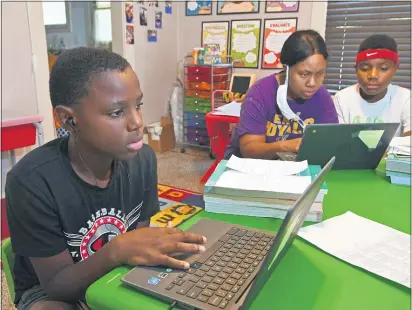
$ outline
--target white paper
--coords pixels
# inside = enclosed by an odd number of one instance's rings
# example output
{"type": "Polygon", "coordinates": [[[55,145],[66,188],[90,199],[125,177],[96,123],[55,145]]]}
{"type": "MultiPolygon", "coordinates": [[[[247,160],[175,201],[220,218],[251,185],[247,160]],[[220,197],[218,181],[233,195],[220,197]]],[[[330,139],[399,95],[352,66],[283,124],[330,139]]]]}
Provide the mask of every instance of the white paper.
{"type": "Polygon", "coordinates": [[[411,147],[410,138],[411,137],[408,136],[404,137],[395,137],[392,139],[388,149],[388,152],[399,155],[403,155],[410,156],[411,154],[411,147]]]}
{"type": "Polygon", "coordinates": [[[267,160],[244,158],[239,158],[233,155],[232,155],[225,166],[229,168],[250,175],[271,175],[276,177],[281,176],[285,176],[297,174],[307,169],[308,165],[307,161],[296,162],[290,161],[271,160],[267,160]]]}
{"type": "Polygon", "coordinates": [[[223,105],[215,109],[215,111],[213,111],[213,114],[224,115],[238,117],[240,117],[241,105],[241,103],[234,101],[231,102],[231,103],[223,105]]]}
{"type": "Polygon", "coordinates": [[[284,193],[293,193],[302,194],[311,183],[311,176],[287,176],[265,175],[250,175],[237,171],[229,170],[224,172],[216,183],[214,187],[220,187],[244,190],[260,191],[284,193]]]}
{"type": "Polygon", "coordinates": [[[332,218],[320,223],[305,227],[300,229],[298,235],[326,252],[343,260],[351,264],[362,268],[373,273],[401,284],[410,288],[410,235],[401,232],[394,229],[359,216],[351,212],[346,212],[345,214],[332,218]]]}

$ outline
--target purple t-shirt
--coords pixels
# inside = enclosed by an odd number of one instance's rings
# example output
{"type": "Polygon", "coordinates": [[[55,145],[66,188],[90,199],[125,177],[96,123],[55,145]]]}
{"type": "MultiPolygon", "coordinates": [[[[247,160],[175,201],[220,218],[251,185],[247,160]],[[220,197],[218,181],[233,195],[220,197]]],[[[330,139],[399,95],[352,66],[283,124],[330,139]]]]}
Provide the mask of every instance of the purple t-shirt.
{"type": "MultiPolygon", "coordinates": [[[[258,80],[249,90],[242,105],[239,123],[234,131],[232,135],[232,139],[225,152],[225,158],[229,158],[233,154],[241,158],[239,140],[244,134],[261,135],[265,134],[267,143],[283,140],[289,140],[302,137],[303,133],[301,126],[295,121],[284,118],[276,102],[276,96],[279,85],[276,79],[276,74],[274,74],[258,80]]],[[[290,108],[303,120],[306,125],[316,123],[338,123],[338,116],[333,101],[326,88],[323,85],[310,99],[298,102],[294,100],[288,100],[290,108]]]]}

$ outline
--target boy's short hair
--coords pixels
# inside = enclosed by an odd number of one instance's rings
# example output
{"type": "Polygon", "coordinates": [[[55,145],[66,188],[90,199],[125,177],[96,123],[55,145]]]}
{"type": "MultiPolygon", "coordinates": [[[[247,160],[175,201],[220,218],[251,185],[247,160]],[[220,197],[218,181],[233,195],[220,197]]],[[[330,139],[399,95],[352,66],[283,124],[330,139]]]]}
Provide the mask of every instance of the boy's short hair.
{"type": "Polygon", "coordinates": [[[50,74],[49,84],[51,101],[54,109],[58,105],[70,106],[78,102],[82,98],[88,94],[88,88],[90,85],[92,77],[106,71],[112,70],[120,72],[124,72],[131,65],[123,57],[118,54],[103,49],[80,47],[78,48],[70,49],[62,53],[54,64],[50,74]]]}
{"type": "Polygon", "coordinates": [[[366,50],[375,49],[386,49],[390,50],[394,52],[397,52],[397,44],[395,40],[387,35],[383,34],[375,34],[365,39],[360,45],[358,52],[359,53],[366,50]]]}

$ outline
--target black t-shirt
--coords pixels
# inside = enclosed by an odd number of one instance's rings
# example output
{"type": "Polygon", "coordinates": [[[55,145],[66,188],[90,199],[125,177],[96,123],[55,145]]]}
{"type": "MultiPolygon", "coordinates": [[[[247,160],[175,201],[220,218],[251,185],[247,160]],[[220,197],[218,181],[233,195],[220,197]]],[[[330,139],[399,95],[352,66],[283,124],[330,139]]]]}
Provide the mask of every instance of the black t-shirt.
{"type": "Polygon", "coordinates": [[[107,187],[103,189],[89,184],[82,180],[73,169],[68,157],[68,136],[50,142],[32,151],[21,159],[8,174],[6,184],[6,196],[7,214],[12,246],[15,257],[14,273],[16,296],[15,303],[19,301],[23,292],[40,282],[28,257],[49,257],[59,254],[67,248],[70,252],[74,262],[79,262],[91,255],[118,234],[135,229],[138,222],[149,220],[159,209],[157,183],[157,166],[156,155],[149,146],[144,145],[133,159],[126,161],[116,161],[113,166],[111,178],[107,187]]]}

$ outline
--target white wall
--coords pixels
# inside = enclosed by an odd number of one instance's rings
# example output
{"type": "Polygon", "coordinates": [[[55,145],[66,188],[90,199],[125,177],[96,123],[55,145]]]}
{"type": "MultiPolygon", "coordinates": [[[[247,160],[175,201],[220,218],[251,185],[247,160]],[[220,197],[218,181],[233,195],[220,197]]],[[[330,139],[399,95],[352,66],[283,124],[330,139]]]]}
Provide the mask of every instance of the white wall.
{"type": "Polygon", "coordinates": [[[323,38],[325,38],[326,27],[326,23],[327,9],[328,0],[323,0],[325,1],[316,1],[312,3],[311,22],[311,29],[318,31],[323,38]]]}
{"type": "Polygon", "coordinates": [[[118,53],[125,57],[132,66],[139,78],[141,86],[144,96],[142,110],[145,124],[156,122],[167,112],[167,106],[173,83],[176,77],[178,60],[176,39],[178,38],[177,29],[178,19],[178,3],[173,3],[173,10],[172,14],[165,14],[165,2],[159,1],[159,7],[149,7],[146,2],[148,26],[140,26],[139,19],[139,5],[134,1],[134,11],[135,45],[130,45],[126,44],[125,39],[126,26],[124,8],[125,3],[118,3],[112,2],[112,19],[113,51],[118,53]],[[162,11],[163,25],[162,29],[157,29],[157,43],[152,43],[148,42],[148,29],[155,29],[154,20],[155,11],[162,11]]]}
{"type": "MultiPolygon", "coordinates": [[[[312,27],[312,23],[313,15],[317,16],[312,7],[318,2],[302,1],[300,3],[298,12],[282,13],[265,13],[265,2],[261,0],[259,13],[253,14],[241,14],[217,15],[216,12],[217,2],[214,1],[212,7],[212,15],[198,16],[185,16],[185,2],[178,2],[179,8],[178,45],[178,55],[179,59],[183,59],[184,56],[191,51],[193,47],[199,47],[201,43],[201,27],[202,21],[227,21],[241,19],[262,19],[262,27],[264,27],[263,20],[269,18],[286,18],[297,17],[298,19],[297,29],[307,29],[312,27]]],[[[260,78],[276,72],[276,70],[260,69],[239,69],[235,69],[235,72],[240,72],[255,73],[259,79],[260,78]]],[[[261,31],[261,40],[259,54],[259,68],[260,68],[262,45],[263,31],[261,31]]]]}
{"type": "MultiPolygon", "coordinates": [[[[2,102],[1,112],[2,119],[41,114],[44,118],[43,125],[45,142],[52,140],[55,136],[51,104],[49,96],[48,84],[49,74],[45,31],[43,23],[42,7],[40,2],[3,2],[2,7],[2,65],[1,70],[2,74],[2,92],[1,96],[2,102]],[[20,16],[17,23],[15,16],[20,16]]],[[[10,159],[7,153],[2,154],[2,177],[10,168],[10,159]]],[[[18,159],[32,148],[26,148],[16,151],[18,159]]],[[[2,182],[2,190],[4,185],[2,182]]]]}

